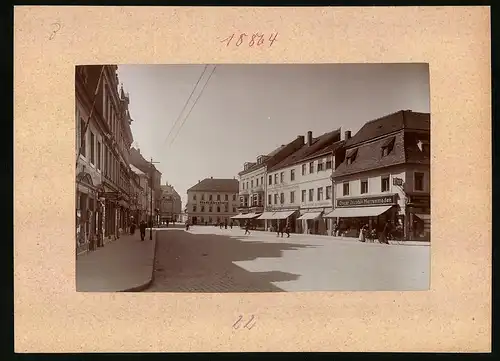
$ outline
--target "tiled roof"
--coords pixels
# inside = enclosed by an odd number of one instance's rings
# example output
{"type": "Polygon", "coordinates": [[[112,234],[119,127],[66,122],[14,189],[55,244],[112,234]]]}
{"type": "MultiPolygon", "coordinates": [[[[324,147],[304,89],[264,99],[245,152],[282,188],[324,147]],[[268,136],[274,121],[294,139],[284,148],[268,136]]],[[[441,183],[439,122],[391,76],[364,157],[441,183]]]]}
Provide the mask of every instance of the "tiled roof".
{"type": "Polygon", "coordinates": [[[406,129],[425,130],[430,131],[430,113],[423,113],[413,112],[410,110],[402,110],[365,123],[361,129],[351,138],[347,140],[345,146],[348,147],[391,133],[395,132],[401,129],[406,129]]]}
{"type": "Polygon", "coordinates": [[[311,158],[313,155],[317,155],[324,154],[326,149],[332,146],[335,139],[340,139],[340,131],[339,129],[326,133],[314,139],[311,145],[305,144],[296,151],[282,161],[277,164],[267,171],[272,172],[292,165],[301,162],[302,160],[311,158]]]}
{"type": "Polygon", "coordinates": [[[225,192],[238,193],[239,189],[239,181],[235,179],[221,179],[207,178],[188,189],[187,192],[194,191],[219,192],[225,192]]]}
{"type": "MultiPolygon", "coordinates": [[[[145,159],[142,155],[139,150],[133,147],[131,147],[130,152],[130,163],[145,173],[150,173],[151,166],[150,162],[145,159]]],[[[153,165],[152,166],[154,170],[161,174],[156,168],[153,163],[153,165]]]]}
{"type": "Polygon", "coordinates": [[[249,167],[245,170],[239,172],[238,175],[242,175],[253,171],[258,169],[266,165],[267,161],[268,160],[279,153],[280,151],[286,147],[286,145],[281,145],[270,153],[265,156],[269,159],[264,160],[261,164],[255,163],[249,167]]]}
{"type": "Polygon", "coordinates": [[[370,170],[406,163],[430,164],[430,155],[418,148],[418,141],[430,142],[430,115],[426,113],[414,113],[410,111],[401,111],[373,121],[366,123],[355,136],[345,142],[346,151],[346,159],[335,170],[334,177],[338,177],[370,170]],[[383,156],[382,148],[386,146],[392,146],[392,150],[387,155],[383,156]],[[351,164],[347,164],[347,158],[353,153],[357,153],[354,160],[351,164]]]}

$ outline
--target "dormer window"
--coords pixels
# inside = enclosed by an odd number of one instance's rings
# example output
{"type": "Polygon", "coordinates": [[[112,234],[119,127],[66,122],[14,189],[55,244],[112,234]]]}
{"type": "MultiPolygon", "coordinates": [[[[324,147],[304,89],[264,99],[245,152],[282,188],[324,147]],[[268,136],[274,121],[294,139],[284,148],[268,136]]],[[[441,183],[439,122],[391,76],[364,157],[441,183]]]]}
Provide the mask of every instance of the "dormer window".
{"type": "Polygon", "coordinates": [[[390,137],[383,142],[381,146],[382,156],[383,157],[384,157],[390,154],[391,151],[393,150],[395,141],[395,137],[390,137]]]}
{"type": "Polygon", "coordinates": [[[346,157],[346,161],[348,165],[352,164],[355,160],[357,156],[357,149],[352,149],[348,151],[347,150],[346,157]]]}
{"type": "Polygon", "coordinates": [[[423,140],[418,140],[417,145],[418,149],[422,152],[428,154],[430,153],[430,145],[429,141],[423,140]]]}

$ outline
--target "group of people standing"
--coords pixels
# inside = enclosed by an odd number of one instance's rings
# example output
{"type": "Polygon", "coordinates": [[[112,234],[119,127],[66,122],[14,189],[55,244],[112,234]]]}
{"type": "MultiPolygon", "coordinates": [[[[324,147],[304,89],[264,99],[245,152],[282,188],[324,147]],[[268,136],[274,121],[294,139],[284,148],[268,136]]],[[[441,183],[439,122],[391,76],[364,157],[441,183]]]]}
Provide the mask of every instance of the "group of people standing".
{"type": "MultiPolygon", "coordinates": [[[[373,242],[376,240],[383,244],[389,244],[389,240],[401,236],[402,230],[401,225],[393,225],[392,221],[389,220],[383,223],[383,225],[375,224],[372,228],[367,224],[363,224],[359,229],[358,241],[362,242],[373,242]]],[[[343,233],[338,224],[335,224],[332,231],[332,235],[337,236],[341,236],[343,233]]]]}
{"type": "MultiPolygon", "coordinates": [[[[146,230],[147,226],[146,222],[143,220],[141,220],[139,224],[139,228],[140,232],[141,241],[144,241],[145,237],[146,230]]],[[[133,235],[135,234],[135,229],[136,231],[137,226],[134,221],[132,223],[130,227],[130,234],[133,235]]]]}

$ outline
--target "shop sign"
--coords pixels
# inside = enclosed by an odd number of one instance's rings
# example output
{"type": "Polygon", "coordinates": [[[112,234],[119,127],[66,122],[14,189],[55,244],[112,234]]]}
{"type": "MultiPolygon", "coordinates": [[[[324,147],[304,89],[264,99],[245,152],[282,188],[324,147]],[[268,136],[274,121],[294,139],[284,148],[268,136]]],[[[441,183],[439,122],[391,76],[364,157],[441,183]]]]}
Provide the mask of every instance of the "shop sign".
{"type": "Polygon", "coordinates": [[[386,196],[382,196],[366,197],[361,198],[339,199],[337,201],[337,207],[342,207],[365,206],[372,206],[385,205],[389,205],[397,203],[397,195],[390,195],[386,196]]]}
{"type": "Polygon", "coordinates": [[[430,208],[430,195],[411,195],[413,196],[409,196],[409,205],[415,207],[426,208],[430,208]]]}
{"type": "Polygon", "coordinates": [[[119,197],[119,193],[117,192],[99,192],[98,194],[98,198],[104,197],[107,200],[117,200],[119,197]]]}
{"type": "Polygon", "coordinates": [[[228,204],[228,201],[200,201],[200,204],[214,205],[227,204],[228,204]]]}

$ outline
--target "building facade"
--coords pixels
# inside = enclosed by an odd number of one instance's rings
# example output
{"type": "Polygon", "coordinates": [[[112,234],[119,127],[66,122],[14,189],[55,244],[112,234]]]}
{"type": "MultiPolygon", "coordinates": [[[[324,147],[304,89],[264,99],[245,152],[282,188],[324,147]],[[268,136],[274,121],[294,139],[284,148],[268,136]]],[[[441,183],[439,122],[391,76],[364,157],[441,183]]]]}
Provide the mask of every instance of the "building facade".
{"type": "Polygon", "coordinates": [[[281,221],[288,223],[292,232],[300,233],[327,234],[329,225],[323,218],[324,214],[331,212],[333,200],[331,178],[335,163],[335,150],[342,145],[340,129],[313,138],[311,130],[308,132],[306,140],[298,150],[274,166],[268,169],[267,176],[266,201],[266,212],[260,217],[266,220],[266,229],[275,229],[281,221]]]}
{"type": "Polygon", "coordinates": [[[181,218],[182,208],[182,204],[180,196],[173,186],[168,184],[166,184],[161,186],[162,192],[160,206],[160,224],[164,224],[167,222],[179,222],[181,218]]]}
{"type": "Polygon", "coordinates": [[[136,207],[135,211],[132,215],[133,217],[133,221],[137,224],[141,221],[147,222],[151,216],[150,203],[151,189],[150,184],[149,175],[143,172],[132,164],[131,163],[130,167],[133,174],[134,184],[136,183],[139,185],[136,189],[137,193],[135,195],[136,203],[136,207]]]}
{"type": "Polygon", "coordinates": [[[399,229],[401,238],[415,240],[430,240],[430,115],[426,113],[417,113],[406,109],[366,123],[355,136],[345,142],[345,159],[336,168],[333,179],[335,190],[335,210],[326,217],[333,217],[340,228],[340,232],[346,236],[358,237],[361,226],[366,225],[379,234],[387,222],[391,223],[393,229],[399,229]]]}
{"type": "Polygon", "coordinates": [[[188,221],[193,225],[210,225],[222,223],[230,223],[232,217],[236,215],[239,204],[238,192],[239,190],[239,182],[235,179],[222,179],[206,178],[187,190],[187,203],[186,207],[188,216],[188,221]]]}
{"type": "Polygon", "coordinates": [[[133,140],[130,127],[131,119],[128,110],[129,98],[122,90],[118,90],[117,66],[93,66],[77,66],[75,74],[76,136],[76,234],[76,242],[77,254],[87,251],[119,237],[119,230],[125,227],[130,206],[129,202],[130,184],[128,161],[128,151],[133,140]]]}

